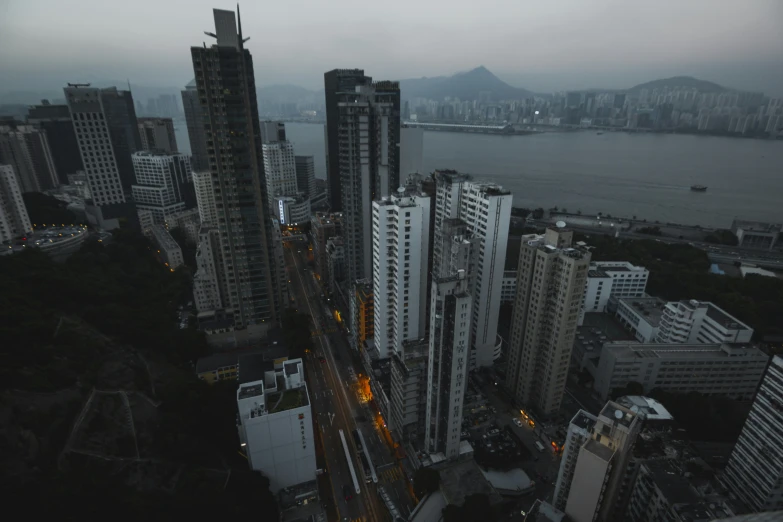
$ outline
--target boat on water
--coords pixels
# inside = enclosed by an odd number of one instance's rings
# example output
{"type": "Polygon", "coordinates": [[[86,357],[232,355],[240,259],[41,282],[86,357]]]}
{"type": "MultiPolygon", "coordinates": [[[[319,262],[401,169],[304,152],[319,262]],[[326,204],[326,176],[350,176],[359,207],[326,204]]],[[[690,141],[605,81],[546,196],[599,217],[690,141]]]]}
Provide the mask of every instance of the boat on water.
{"type": "Polygon", "coordinates": [[[698,185],[693,185],[689,188],[693,191],[700,192],[704,192],[706,191],[708,187],[703,185],[700,185],[696,184],[698,185]]]}
{"type": "Polygon", "coordinates": [[[600,135],[604,134],[603,133],[602,131],[599,131],[595,134],[600,135]]]}

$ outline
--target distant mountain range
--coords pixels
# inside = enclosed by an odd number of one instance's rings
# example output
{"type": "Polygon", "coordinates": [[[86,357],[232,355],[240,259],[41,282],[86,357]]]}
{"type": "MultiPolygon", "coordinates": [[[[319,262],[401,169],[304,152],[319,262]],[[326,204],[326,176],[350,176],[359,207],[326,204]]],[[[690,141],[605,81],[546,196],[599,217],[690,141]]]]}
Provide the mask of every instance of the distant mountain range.
{"type": "Polygon", "coordinates": [[[643,89],[651,90],[666,87],[680,87],[695,88],[702,92],[723,92],[732,90],[715,83],[688,76],[677,76],[669,78],[655,80],[637,85],[627,90],[629,93],[636,93],[643,89]]]}
{"type": "Polygon", "coordinates": [[[453,75],[428,78],[408,79],[400,81],[403,98],[410,99],[419,97],[440,100],[446,97],[458,98],[462,100],[471,100],[479,98],[479,94],[483,91],[491,92],[494,100],[527,98],[534,95],[531,91],[521,88],[514,87],[501,80],[482,65],[467,72],[461,72],[453,75]]]}

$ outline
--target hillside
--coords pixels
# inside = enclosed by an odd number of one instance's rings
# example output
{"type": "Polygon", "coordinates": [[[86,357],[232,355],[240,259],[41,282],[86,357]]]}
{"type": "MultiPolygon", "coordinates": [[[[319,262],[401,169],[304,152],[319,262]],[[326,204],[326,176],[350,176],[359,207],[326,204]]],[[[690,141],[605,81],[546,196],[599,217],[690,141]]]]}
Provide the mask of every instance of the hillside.
{"type": "Polygon", "coordinates": [[[447,97],[458,98],[462,100],[474,100],[479,98],[479,93],[483,91],[491,91],[493,100],[523,99],[535,95],[527,90],[514,87],[504,82],[484,67],[480,66],[469,71],[448,76],[400,80],[403,99],[410,99],[418,97],[441,100],[447,97]]]}
{"type": "Polygon", "coordinates": [[[655,80],[640,84],[630,88],[627,92],[636,93],[643,89],[651,90],[666,87],[678,87],[695,88],[702,92],[722,92],[729,91],[730,89],[709,81],[703,80],[688,76],[676,76],[674,77],[655,80]]]}

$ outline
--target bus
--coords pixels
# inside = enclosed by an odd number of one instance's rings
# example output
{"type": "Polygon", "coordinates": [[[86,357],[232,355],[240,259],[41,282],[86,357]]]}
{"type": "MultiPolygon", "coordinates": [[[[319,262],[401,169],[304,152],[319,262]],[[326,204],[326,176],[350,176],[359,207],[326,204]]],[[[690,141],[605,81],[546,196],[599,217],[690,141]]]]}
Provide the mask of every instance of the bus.
{"type": "Polygon", "coordinates": [[[367,458],[364,453],[360,453],[360,458],[363,468],[365,478],[365,482],[368,483],[372,482],[372,475],[369,464],[367,458]]]}
{"type": "Polygon", "coordinates": [[[357,451],[361,453],[363,450],[362,440],[358,431],[358,429],[354,429],[352,432],[353,437],[356,447],[357,451]]]}
{"type": "Polygon", "coordinates": [[[537,448],[539,452],[543,452],[545,448],[545,447],[540,441],[536,441],[535,443],[535,447],[537,448]]]}

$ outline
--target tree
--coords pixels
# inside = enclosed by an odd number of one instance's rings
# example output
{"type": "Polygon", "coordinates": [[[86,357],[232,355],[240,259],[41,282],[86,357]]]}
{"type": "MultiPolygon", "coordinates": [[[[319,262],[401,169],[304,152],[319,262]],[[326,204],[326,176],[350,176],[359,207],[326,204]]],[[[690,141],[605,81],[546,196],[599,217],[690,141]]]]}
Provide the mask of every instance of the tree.
{"type": "Polygon", "coordinates": [[[435,492],[439,489],[440,479],[440,475],[437,471],[427,467],[422,467],[415,471],[413,478],[413,483],[414,491],[419,499],[423,498],[427,494],[435,492]]]}

